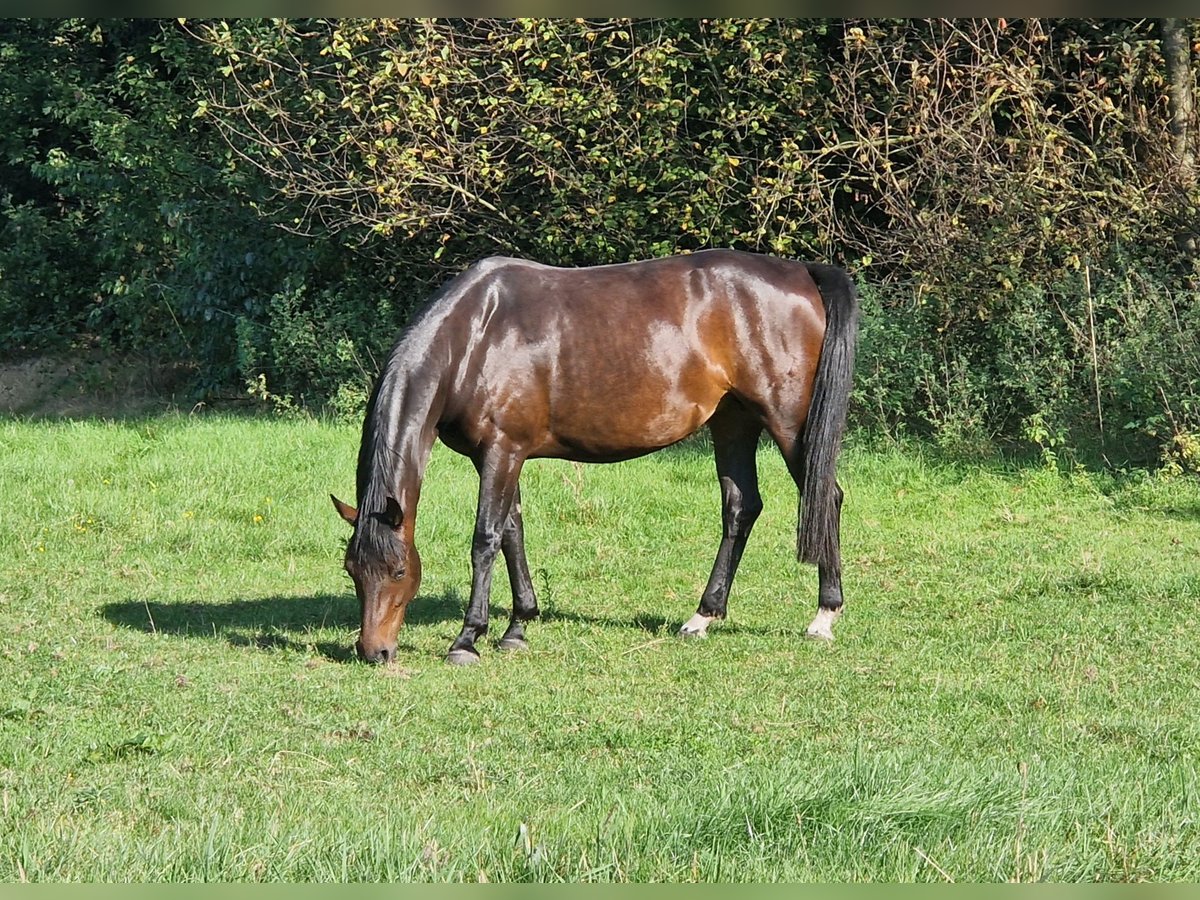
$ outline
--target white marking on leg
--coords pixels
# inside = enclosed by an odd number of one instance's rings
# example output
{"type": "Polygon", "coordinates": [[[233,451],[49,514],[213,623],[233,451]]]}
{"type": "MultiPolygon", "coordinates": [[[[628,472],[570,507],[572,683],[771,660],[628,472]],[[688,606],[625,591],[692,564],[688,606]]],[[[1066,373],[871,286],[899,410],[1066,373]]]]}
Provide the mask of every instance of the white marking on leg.
{"type": "Polygon", "coordinates": [[[697,612],[680,629],[679,634],[681,637],[698,638],[703,638],[707,637],[707,629],[715,617],[711,616],[706,616],[697,612]]]}
{"type": "Polygon", "coordinates": [[[820,608],[807,630],[806,635],[813,638],[830,641],[834,639],[832,628],[833,624],[840,615],[842,610],[832,610],[820,608]]]}

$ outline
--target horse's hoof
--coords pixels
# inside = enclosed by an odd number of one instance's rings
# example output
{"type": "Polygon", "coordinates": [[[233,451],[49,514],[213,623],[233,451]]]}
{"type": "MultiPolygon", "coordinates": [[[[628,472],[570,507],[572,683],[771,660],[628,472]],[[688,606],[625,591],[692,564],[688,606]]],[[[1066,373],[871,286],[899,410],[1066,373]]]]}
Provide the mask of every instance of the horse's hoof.
{"type": "Polygon", "coordinates": [[[461,666],[468,665],[474,665],[480,663],[480,657],[478,653],[464,649],[452,649],[447,653],[446,661],[448,664],[461,666]]]}
{"type": "Polygon", "coordinates": [[[834,641],[833,624],[839,616],[839,611],[821,609],[806,630],[805,637],[830,642],[834,641]]]}
{"type": "Polygon", "coordinates": [[[678,633],[679,637],[687,639],[702,639],[707,637],[707,630],[709,626],[714,620],[715,616],[707,616],[700,613],[695,613],[680,629],[678,633]]]}
{"type": "Polygon", "coordinates": [[[497,645],[499,650],[510,652],[529,651],[529,644],[522,638],[504,638],[499,641],[497,645]]]}

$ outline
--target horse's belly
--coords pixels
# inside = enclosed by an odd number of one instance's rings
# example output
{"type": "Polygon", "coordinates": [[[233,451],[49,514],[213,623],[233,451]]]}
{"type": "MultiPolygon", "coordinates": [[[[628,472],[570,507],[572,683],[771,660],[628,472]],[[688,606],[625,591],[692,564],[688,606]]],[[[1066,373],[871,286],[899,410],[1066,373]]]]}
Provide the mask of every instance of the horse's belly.
{"type": "Polygon", "coordinates": [[[631,392],[623,396],[610,396],[553,410],[546,432],[546,446],[559,449],[557,454],[582,459],[589,458],[622,459],[642,455],[675,443],[698,431],[709,420],[722,396],[714,390],[706,396],[684,396],[668,392],[631,392]]]}

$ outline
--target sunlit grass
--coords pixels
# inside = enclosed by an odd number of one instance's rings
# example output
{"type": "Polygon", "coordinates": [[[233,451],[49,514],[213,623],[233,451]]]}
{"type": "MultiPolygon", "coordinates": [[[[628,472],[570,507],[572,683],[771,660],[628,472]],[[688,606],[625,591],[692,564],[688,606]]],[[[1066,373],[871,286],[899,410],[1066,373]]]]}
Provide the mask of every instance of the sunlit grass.
{"type": "MultiPolygon", "coordinates": [[[[707,579],[720,530],[713,462],[701,445],[611,467],[531,462],[522,481],[531,566],[545,616],[530,629],[531,653],[504,656],[485,644],[483,665],[459,670],[441,660],[461,621],[476,484],[470,464],[440,447],[431,463],[417,523],[426,579],[401,638],[399,664],[375,669],[352,661],[357,609],[339,560],[347,532],[327,496],[352,497],[357,428],[300,422],[178,417],[131,423],[0,423],[0,877],[7,880],[396,879],[447,880],[1194,880],[1200,876],[1199,676],[1193,634],[1200,589],[1200,487],[1193,481],[948,462],[917,449],[848,450],[842,469],[848,607],[832,646],[801,639],[815,606],[816,573],[794,563],[795,490],[771,447],[759,452],[766,509],[748,546],[726,621],[703,643],[675,639],[707,579]]],[[[497,567],[492,636],[500,634],[509,603],[502,565],[497,567]]]]}

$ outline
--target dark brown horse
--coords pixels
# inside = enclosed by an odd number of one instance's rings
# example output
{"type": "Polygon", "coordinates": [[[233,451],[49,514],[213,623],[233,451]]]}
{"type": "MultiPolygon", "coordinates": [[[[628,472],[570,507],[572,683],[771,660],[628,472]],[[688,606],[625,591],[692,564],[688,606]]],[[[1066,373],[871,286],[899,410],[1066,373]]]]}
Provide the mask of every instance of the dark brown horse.
{"type": "Polygon", "coordinates": [[[394,659],[398,630],[420,583],[421,566],[414,540],[416,511],[426,465],[435,437],[472,460],[481,478],[472,548],[472,587],[463,627],[448,651],[449,663],[478,662],[477,642],[488,630],[490,577],[497,551],[505,556],[513,594],[511,621],[498,646],[507,649],[525,648],[524,623],[539,615],[525,554],[518,478],[525,460],[539,456],[604,463],[632,458],[672,445],[707,425],[711,433],[722,496],[723,538],[697,612],[679,631],[684,636],[703,636],[712,620],[724,617],[730,588],[749,533],[762,507],[757,481],[756,446],[764,428],[778,446],[801,493],[797,556],[819,567],[818,613],[806,633],[829,640],[842,604],[839,532],[842,492],[834,478],[851,384],[857,321],[856,289],[843,269],[733,251],[717,250],[634,263],[565,270],[507,257],[484,259],[451,281],[435,296],[393,347],[369,403],[357,463],[357,509],[332,498],[339,514],[355,528],[344,557],[362,609],[358,655],[372,663],[394,659]]]}

